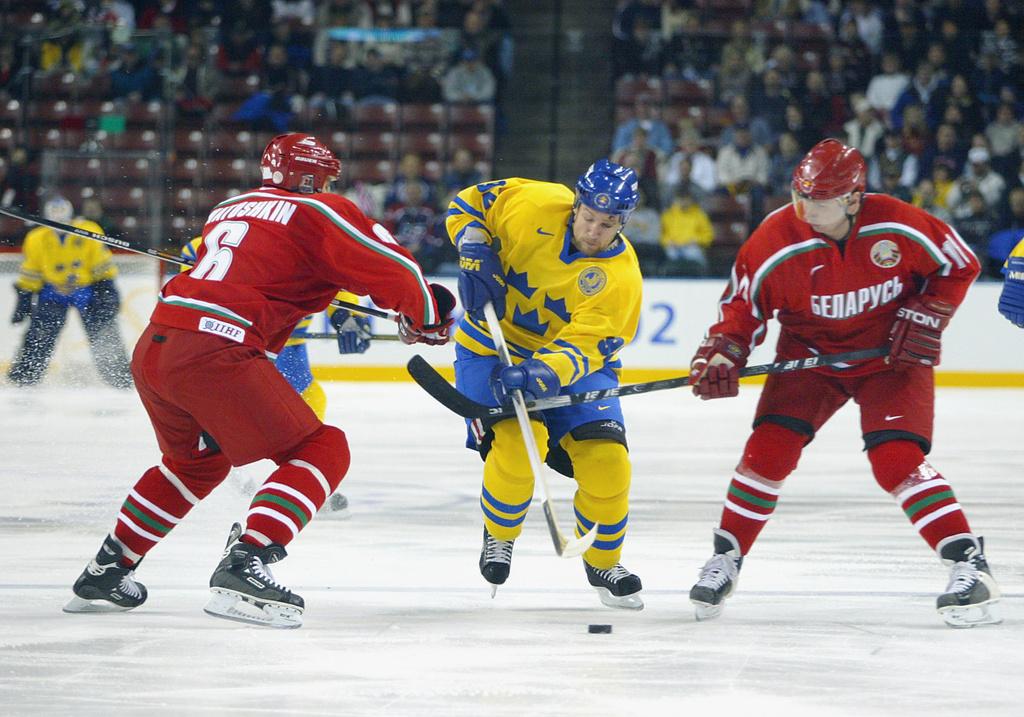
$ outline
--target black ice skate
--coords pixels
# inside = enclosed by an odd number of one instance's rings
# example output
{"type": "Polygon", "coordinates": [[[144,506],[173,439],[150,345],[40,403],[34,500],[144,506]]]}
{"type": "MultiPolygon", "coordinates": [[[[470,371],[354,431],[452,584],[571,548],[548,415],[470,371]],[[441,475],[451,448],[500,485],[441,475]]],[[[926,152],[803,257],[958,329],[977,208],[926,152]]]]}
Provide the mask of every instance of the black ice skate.
{"type": "Polygon", "coordinates": [[[960,535],[949,538],[939,544],[938,551],[943,563],[951,567],[950,579],[945,592],[937,598],[937,610],[949,626],[957,628],[967,628],[984,624],[998,624],[1002,619],[992,612],[991,606],[998,602],[1001,596],[1000,590],[993,578],[983,552],[984,544],[983,538],[969,535],[960,535]]]}
{"type": "Polygon", "coordinates": [[[642,588],[641,579],[620,564],[607,569],[597,568],[584,561],[585,572],[589,583],[596,589],[603,604],[610,607],[634,610],[641,610],[645,607],[639,593],[642,588]]]}
{"type": "Polygon", "coordinates": [[[210,579],[211,597],[204,609],[208,614],[218,617],[265,626],[281,628],[297,628],[302,625],[303,599],[275,581],[267,565],[286,558],[284,546],[273,544],[265,548],[238,541],[243,531],[239,523],[232,525],[224,555],[210,579]]]}
{"type": "Polygon", "coordinates": [[[514,540],[508,541],[502,541],[495,538],[489,533],[485,526],[483,536],[483,543],[479,561],[480,573],[491,586],[491,598],[495,596],[497,587],[506,581],[510,572],[510,567],[514,540]]]}
{"type": "Polygon", "coordinates": [[[719,529],[714,529],[714,547],[715,553],[705,564],[701,570],[698,581],[691,589],[689,594],[690,600],[695,606],[696,618],[700,620],[712,619],[720,615],[724,606],[724,600],[731,595],[738,581],[738,574],[743,561],[737,541],[729,532],[719,529]]]}
{"type": "Polygon", "coordinates": [[[69,613],[94,612],[114,612],[130,610],[142,604],[147,599],[147,591],[144,585],[134,580],[134,568],[123,567],[120,563],[123,553],[122,548],[112,537],[108,535],[96,556],[88,565],[73,585],[74,596],[62,609],[69,613]]]}

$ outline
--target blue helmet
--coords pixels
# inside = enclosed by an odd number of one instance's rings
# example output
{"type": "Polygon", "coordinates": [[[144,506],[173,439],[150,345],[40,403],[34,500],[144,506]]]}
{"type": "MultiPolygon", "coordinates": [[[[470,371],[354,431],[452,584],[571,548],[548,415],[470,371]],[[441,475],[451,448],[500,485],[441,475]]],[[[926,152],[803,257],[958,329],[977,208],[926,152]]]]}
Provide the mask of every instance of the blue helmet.
{"type": "Polygon", "coordinates": [[[639,198],[638,179],[634,170],[614,163],[606,159],[601,159],[592,164],[578,180],[576,186],[576,207],[581,203],[596,211],[620,217],[623,226],[638,204],[639,198]]]}

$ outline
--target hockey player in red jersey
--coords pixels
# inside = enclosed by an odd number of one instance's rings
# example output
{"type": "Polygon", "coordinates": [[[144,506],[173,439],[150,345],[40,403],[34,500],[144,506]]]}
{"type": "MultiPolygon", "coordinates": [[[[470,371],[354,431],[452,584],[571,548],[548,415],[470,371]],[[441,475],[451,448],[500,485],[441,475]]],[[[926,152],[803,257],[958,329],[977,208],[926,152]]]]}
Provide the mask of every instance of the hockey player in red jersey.
{"type": "Polygon", "coordinates": [[[989,608],[1001,595],[984,558],[982,538],[975,536],[948,482],[925,458],[931,447],[934,407],[933,367],[939,364],[941,335],[980,269],[977,259],[953,228],[923,211],[886,195],[866,194],[866,166],[860,152],[835,140],[824,140],[811,149],[794,171],[791,203],[768,216],[740,249],[719,307],[719,316],[691,361],[693,392],[704,400],[738,395],[738,374],[753,347],[763,340],[767,321],[775,315],[781,324],[777,361],[891,345],[887,356],[854,365],[815,369],[769,376],[759,401],[750,436],[729,487],[719,527],[714,530],[714,551],[689,594],[700,620],[717,616],[735,587],[742,561],[774,510],[785,478],[795,469],[802,451],[825,422],[851,398],[859,405],[864,446],[877,483],[891,494],[927,543],[951,569],[951,579],[936,605],[946,623],[958,627],[998,621],[989,608]]]}
{"type": "Polygon", "coordinates": [[[162,455],[161,462],[144,473],[124,500],[113,531],[73,586],[75,596],[64,609],[70,612],[125,610],[141,605],[148,595],[133,573],[142,558],[236,467],[266,458],[278,465],[253,497],[244,526],[234,525],[223,558],[210,579],[211,596],[205,611],[220,617],[276,627],[300,627],[304,600],[274,579],[267,566],[286,557],[285,549],[337,487],[348,469],[350,453],[344,432],[322,423],[271,362],[301,318],[326,308],[340,288],[371,297],[377,305],[400,312],[399,335],[405,343],[446,344],[455,300],[442,286],[428,284],[415,260],[381,226],[365,216],[349,200],[325,190],[340,173],[340,161],[314,137],[295,133],[276,136],[261,157],[262,186],[216,205],[207,219],[195,268],[172,278],[161,290],[149,324],[136,345],[131,367],[137,390],[151,420],[162,455]]]}

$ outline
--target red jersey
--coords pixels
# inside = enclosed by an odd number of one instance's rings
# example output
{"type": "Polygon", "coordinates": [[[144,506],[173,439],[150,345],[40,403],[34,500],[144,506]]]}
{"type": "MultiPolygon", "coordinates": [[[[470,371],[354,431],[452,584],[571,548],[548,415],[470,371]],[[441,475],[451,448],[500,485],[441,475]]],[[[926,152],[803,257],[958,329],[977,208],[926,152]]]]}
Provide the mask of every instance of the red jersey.
{"type": "MultiPolygon", "coordinates": [[[[782,328],[777,347],[778,360],[803,358],[816,354],[829,354],[885,346],[897,310],[909,296],[919,294],[937,297],[958,306],[981,269],[977,258],[953,228],[922,210],[887,195],[867,194],[849,237],[841,243],[818,235],[810,225],[798,219],[791,204],[771,213],[740,248],[730,280],[719,305],[719,320],[707,332],[729,335],[753,348],[764,340],[767,319],[777,317],[782,328]]],[[[860,375],[888,368],[881,358],[844,370],[844,375],[860,375]]]]}
{"type": "Polygon", "coordinates": [[[264,186],[230,199],[214,207],[207,220],[194,268],[171,279],[161,290],[151,321],[182,329],[211,333],[277,353],[302,317],[325,309],[340,288],[371,298],[376,305],[405,314],[417,328],[440,322],[436,303],[417,262],[384,228],[364,215],[351,201],[333,193],[301,194],[264,186]]]}

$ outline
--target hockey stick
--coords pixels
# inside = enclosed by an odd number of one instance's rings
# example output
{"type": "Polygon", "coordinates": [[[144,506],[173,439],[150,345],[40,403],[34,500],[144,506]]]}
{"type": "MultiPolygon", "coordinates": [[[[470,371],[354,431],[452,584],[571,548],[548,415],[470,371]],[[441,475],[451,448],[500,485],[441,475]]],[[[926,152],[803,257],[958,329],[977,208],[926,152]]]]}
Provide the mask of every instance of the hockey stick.
{"type": "MultiPolygon", "coordinates": [[[[474,401],[457,390],[424,359],[418,355],[414,355],[407,364],[407,370],[415,381],[428,393],[448,409],[465,418],[503,418],[513,415],[514,409],[508,406],[492,407],[474,401]]],[[[643,383],[631,384],[605,389],[566,394],[527,402],[525,408],[529,411],[537,411],[597,401],[612,397],[623,397],[691,385],[689,375],[643,383]]],[[[870,349],[750,366],[739,371],[741,377],[789,372],[881,357],[888,353],[888,346],[870,349]]]]}
{"type": "MultiPolygon", "coordinates": [[[[131,252],[148,255],[161,260],[181,266],[191,267],[194,263],[177,255],[151,248],[145,248],[139,247],[130,242],[40,217],[36,217],[8,207],[0,207],[0,213],[30,224],[37,224],[64,233],[68,233],[90,239],[131,252]]],[[[372,316],[397,322],[399,317],[395,314],[373,308],[334,299],[330,303],[336,307],[349,310],[353,312],[372,316]]]]}
{"type": "MultiPolygon", "coordinates": [[[[327,332],[319,333],[318,331],[300,336],[293,335],[292,338],[297,339],[337,339],[338,333],[327,332]]],[[[400,341],[398,334],[372,334],[369,338],[374,341],[400,341]]]]}
{"type": "MultiPolygon", "coordinates": [[[[597,523],[585,534],[578,538],[567,539],[562,533],[555,517],[550,497],[550,490],[543,472],[543,466],[536,441],[530,425],[530,421],[522,392],[514,389],[511,393],[514,409],[526,448],[535,481],[535,486],[539,486],[543,510],[557,555],[564,558],[580,557],[595,541],[599,527],[597,523]]],[[[512,365],[510,355],[492,303],[488,302],[483,307],[486,320],[497,349],[499,358],[506,367],[512,365]]]]}

